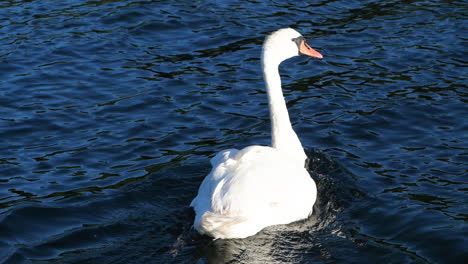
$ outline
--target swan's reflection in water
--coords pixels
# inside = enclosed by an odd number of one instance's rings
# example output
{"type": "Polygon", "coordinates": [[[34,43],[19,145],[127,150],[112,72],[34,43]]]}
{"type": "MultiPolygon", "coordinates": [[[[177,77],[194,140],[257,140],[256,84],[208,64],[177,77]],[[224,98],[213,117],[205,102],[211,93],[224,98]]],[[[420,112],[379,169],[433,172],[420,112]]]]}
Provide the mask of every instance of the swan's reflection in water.
{"type": "Polygon", "coordinates": [[[328,224],[319,222],[318,218],[314,214],[306,220],[301,221],[287,225],[272,226],[265,229],[254,236],[244,239],[229,239],[207,240],[207,244],[201,246],[201,252],[207,263],[213,264],[226,263],[300,263],[305,256],[308,260],[316,258],[322,260],[331,255],[320,245],[320,239],[316,239],[316,232],[320,232],[323,226],[328,224]]]}

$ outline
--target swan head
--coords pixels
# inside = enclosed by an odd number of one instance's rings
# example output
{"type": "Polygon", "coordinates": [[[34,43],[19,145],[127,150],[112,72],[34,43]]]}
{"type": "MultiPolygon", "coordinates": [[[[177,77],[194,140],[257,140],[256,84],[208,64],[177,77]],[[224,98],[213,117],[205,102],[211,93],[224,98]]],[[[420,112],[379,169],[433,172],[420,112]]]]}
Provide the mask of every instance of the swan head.
{"type": "Polygon", "coordinates": [[[265,63],[274,64],[279,65],[283,61],[292,57],[300,55],[308,56],[314,58],[318,59],[322,59],[323,57],[320,53],[315,50],[308,45],[305,39],[300,33],[295,30],[291,28],[285,28],[276,31],[269,35],[265,40],[263,47],[263,59],[265,63]]]}

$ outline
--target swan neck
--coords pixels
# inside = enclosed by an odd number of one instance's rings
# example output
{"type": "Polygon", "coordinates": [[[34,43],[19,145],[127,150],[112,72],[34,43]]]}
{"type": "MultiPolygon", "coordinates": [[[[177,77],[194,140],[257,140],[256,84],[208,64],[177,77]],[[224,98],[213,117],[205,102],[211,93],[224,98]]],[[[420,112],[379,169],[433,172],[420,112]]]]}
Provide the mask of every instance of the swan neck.
{"type": "Polygon", "coordinates": [[[278,65],[268,65],[264,64],[264,78],[266,83],[267,91],[269,102],[270,116],[272,127],[272,146],[276,148],[279,141],[280,141],[279,132],[290,129],[292,128],[285,100],[283,94],[281,84],[281,80],[279,72],[278,65]]]}
{"type": "Polygon", "coordinates": [[[299,162],[304,162],[305,158],[305,154],[299,139],[293,129],[290,120],[285,100],[283,94],[281,84],[281,80],[279,72],[279,64],[273,63],[268,64],[266,60],[263,60],[264,79],[265,79],[269,103],[271,124],[272,142],[272,147],[276,148],[281,150],[298,156],[299,162]]]}

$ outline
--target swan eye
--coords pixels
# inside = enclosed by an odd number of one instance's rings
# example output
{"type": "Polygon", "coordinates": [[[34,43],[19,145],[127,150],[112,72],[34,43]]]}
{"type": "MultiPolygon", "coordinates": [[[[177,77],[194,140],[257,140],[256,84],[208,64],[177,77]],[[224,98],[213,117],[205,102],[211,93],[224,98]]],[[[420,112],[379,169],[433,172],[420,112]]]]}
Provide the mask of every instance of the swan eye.
{"type": "Polygon", "coordinates": [[[300,37],[292,38],[293,43],[294,41],[298,47],[299,47],[302,41],[305,41],[305,38],[302,36],[298,36],[300,37]]]}

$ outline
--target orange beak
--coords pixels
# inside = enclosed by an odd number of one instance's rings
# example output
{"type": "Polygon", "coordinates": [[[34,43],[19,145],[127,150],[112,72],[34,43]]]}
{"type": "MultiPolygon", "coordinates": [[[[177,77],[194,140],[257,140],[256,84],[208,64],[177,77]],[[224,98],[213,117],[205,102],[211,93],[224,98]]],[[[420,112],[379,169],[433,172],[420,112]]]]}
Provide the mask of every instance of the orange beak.
{"type": "Polygon", "coordinates": [[[302,40],[299,47],[299,51],[300,55],[310,56],[311,57],[319,59],[322,59],[323,57],[322,55],[307,44],[305,40],[302,40]]]}

